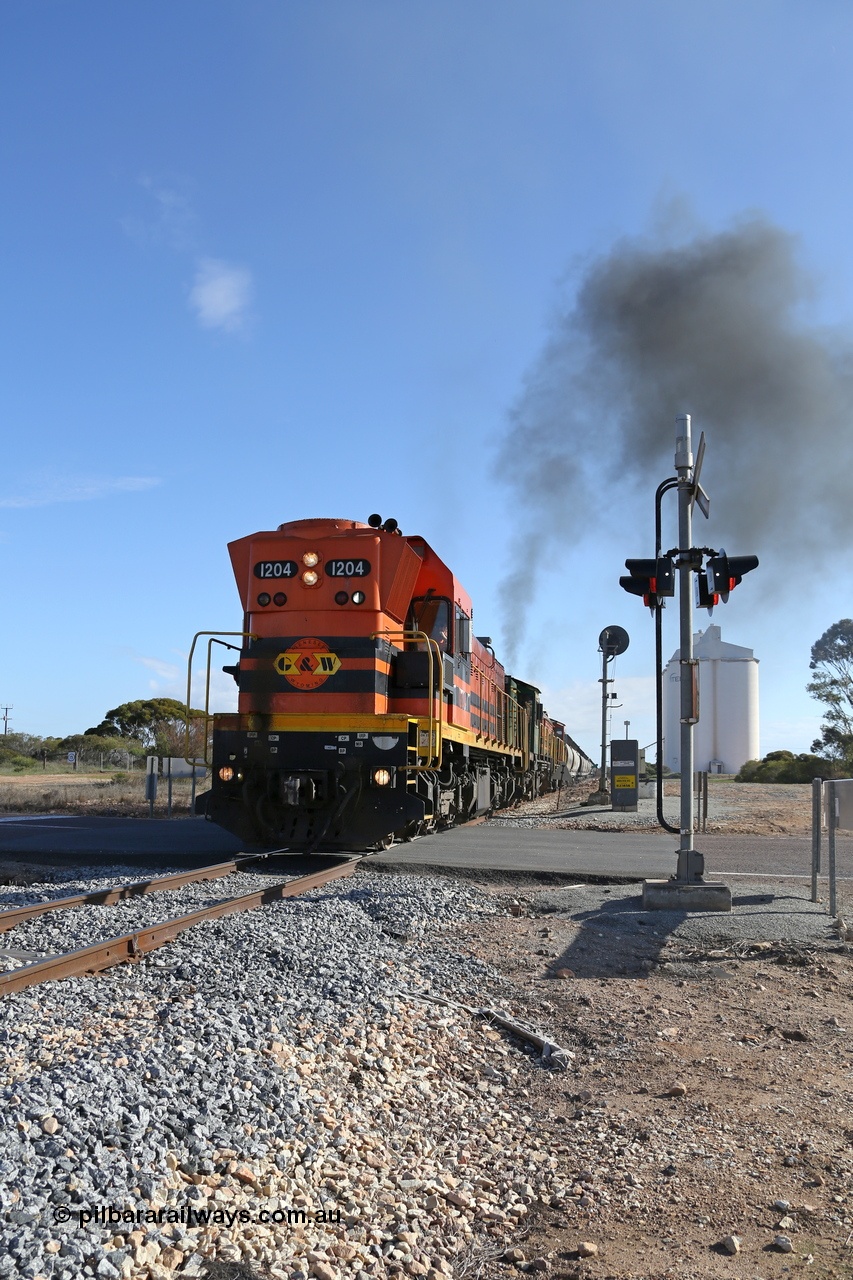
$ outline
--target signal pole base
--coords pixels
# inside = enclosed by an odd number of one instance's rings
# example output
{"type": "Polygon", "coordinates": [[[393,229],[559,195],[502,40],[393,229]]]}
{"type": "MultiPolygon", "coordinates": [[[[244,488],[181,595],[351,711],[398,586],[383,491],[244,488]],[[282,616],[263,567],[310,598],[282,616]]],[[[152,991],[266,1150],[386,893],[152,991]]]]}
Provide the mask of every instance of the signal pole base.
{"type": "Polygon", "coordinates": [[[730,886],[721,883],[689,882],[674,880],[646,880],[643,884],[643,910],[652,910],[700,912],[718,911],[729,913],[732,909],[732,898],[730,886]]]}

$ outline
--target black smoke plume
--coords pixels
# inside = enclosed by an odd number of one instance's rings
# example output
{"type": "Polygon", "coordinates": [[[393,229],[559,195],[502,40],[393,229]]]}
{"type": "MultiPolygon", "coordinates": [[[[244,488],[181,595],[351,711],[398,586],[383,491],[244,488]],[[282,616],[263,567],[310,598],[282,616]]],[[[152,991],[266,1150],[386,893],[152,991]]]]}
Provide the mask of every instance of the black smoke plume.
{"type": "MultiPolygon", "coordinates": [[[[713,528],[725,531],[724,543],[729,551],[802,553],[853,531],[853,344],[849,336],[818,328],[804,313],[816,295],[815,281],[798,259],[796,238],[758,216],[717,234],[696,234],[687,242],[624,241],[583,269],[570,305],[557,316],[547,346],[527,376],[500,449],[499,473],[512,491],[518,518],[517,567],[504,585],[513,610],[506,622],[506,642],[513,656],[523,631],[523,618],[537,586],[530,573],[529,545],[562,544],[567,566],[582,538],[587,549],[615,505],[627,502],[638,517],[637,555],[651,555],[652,500],[655,484],[672,473],[676,414],[692,413],[694,448],[703,429],[709,446],[702,482],[711,494],[713,528]],[[648,509],[630,500],[642,494],[648,509]]],[[[601,565],[615,579],[623,571],[621,564],[601,565]]],[[[696,542],[707,536],[698,526],[696,542]]]]}

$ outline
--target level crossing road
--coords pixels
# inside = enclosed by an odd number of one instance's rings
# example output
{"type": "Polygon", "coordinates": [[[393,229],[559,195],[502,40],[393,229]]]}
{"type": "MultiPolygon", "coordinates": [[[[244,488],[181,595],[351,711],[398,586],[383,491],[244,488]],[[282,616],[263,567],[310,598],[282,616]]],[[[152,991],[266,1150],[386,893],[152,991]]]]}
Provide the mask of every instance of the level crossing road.
{"type": "MultiPolygon", "coordinates": [[[[527,873],[636,880],[671,877],[676,867],[677,838],[660,831],[609,832],[485,824],[458,828],[394,847],[371,861],[383,865],[527,873]]],[[[131,863],[166,869],[201,865],[230,857],[244,848],[235,838],[201,818],[156,819],[29,815],[0,817],[0,864],[51,865],[131,863]]],[[[695,845],[706,857],[706,878],[758,875],[808,877],[811,873],[811,843],[808,837],[780,836],[731,836],[718,833],[695,836],[695,845]]],[[[839,878],[853,878],[853,836],[839,836],[837,866],[839,878]]],[[[826,848],[824,839],[822,872],[826,872],[826,848]]]]}

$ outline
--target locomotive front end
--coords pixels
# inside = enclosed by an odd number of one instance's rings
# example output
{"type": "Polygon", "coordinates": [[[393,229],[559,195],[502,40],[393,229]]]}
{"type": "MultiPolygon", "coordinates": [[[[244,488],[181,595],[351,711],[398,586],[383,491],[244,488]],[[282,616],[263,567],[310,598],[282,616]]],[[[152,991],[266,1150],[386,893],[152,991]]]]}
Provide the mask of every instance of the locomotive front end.
{"type": "Polygon", "coordinates": [[[491,810],[557,787],[568,776],[570,751],[563,725],[546,717],[538,688],[508,673],[496,658],[489,638],[474,635],[472,602],[456,576],[420,535],[401,535],[395,522],[372,516],[367,524],[344,520],[299,520],[238,540],[228,546],[244,612],[239,662],[227,667],[239,686],[237,713],[213,717],[213,778],[206,815],[244,840],[297,851],[368,850],[488,814],[491,810]]]}
{"type": "Polygon", "coordinates": [[[430,744],[423,742],[418,718],[392,706],[388,688],[394,656],[421,560],[404,539],[389,530],[343,520],[305,520],[239,540],[228,546],[244,609],[244,640],[238,663],[230,668],[239,688],[238,713],[214,717],[212,789],[208,801],[208,816],[243,839],[278,844],[297,850],[376,847],[395,833],[415,829],[424,816],[424,805],[408,784],[408,766],[417,765],[430,744]]]}

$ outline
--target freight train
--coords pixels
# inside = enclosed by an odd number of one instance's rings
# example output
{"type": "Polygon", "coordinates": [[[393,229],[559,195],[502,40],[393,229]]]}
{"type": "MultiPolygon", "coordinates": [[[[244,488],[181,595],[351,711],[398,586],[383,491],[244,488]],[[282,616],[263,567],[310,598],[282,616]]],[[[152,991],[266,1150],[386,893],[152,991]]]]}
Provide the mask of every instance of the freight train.
{"type": "MultiPolygon", "coordinates": [[[[471,601],[461,584],[422,536],[403,536],[395,521],[373,515],[366,524],[341,518],[292,521],[228,544],[244,612],[242,633],[201,633],[240,636],[238,661],[222,668],[238,683],[238,713],[207,716],[213,781],[202,802],[207,816],[245,841],[281,846],[293,851],[370,850],[471,819],[552,789],[595,767],[559,723],[545,713],[536,687],[504,671],[487,636],[474,636],[471,601]]],[[[208,643],[208,690],[212,643],[208,643]]]]}

